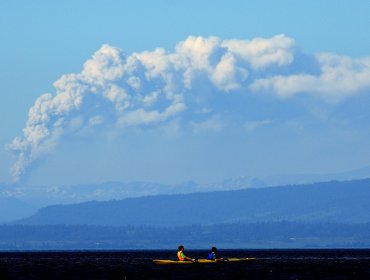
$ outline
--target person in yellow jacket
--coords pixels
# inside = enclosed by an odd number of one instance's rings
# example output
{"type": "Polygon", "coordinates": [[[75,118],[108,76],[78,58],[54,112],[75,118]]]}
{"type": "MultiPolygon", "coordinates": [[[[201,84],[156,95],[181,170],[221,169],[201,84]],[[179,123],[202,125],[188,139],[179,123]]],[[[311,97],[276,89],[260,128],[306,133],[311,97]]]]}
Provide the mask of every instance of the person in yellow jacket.
{"type": "Polygon", "coordinates": [[[180,262],[181,261],[190,261],[195,262],[196,260],[192,258],[186,256],[184,252],[184,246],[182,245],[181,244],[178,248],[177,256],[180,262]]]}

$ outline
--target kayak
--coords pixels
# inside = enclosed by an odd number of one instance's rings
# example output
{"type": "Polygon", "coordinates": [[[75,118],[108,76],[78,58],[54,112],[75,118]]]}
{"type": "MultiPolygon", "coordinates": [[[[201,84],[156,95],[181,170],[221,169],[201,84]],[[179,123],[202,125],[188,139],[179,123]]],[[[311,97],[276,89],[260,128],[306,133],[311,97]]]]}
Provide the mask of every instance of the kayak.
{"type": "Polygon", "coordinates": [[[217,261],[205,259],[198,259],[194,262],[190,261],[167,260],[161,259],[154,259],[153,261],[154,263],[159,265],[176,264],[218,264],[223,263],[221,264],[228,263],[248,262],[256,260],[255,258],[227,258],[227,260],[219,260],[217,261]]]}

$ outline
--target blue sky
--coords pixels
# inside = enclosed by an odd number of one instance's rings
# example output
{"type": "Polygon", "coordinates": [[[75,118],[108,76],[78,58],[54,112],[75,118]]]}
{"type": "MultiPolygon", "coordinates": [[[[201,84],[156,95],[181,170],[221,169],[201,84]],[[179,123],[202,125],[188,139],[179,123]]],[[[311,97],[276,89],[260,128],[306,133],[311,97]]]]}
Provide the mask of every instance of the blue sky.
{"type": "Polygon", "coordinates": [[[370,95],[369,76],[370,38],[368,34],[370,1],[92,1],[0,1],[0,76],[0,148],[0,183],[18,179],[27,184],[45,184],[54,185],[111,181],[137,181],[180,182],[188,180],[214,182],[225,178],[249,175],[259,177],[283,173],[330,173],[370,166],[370,95]],[[73,96],[73,105],[61,97],[65,95],[73,96]],[[29,128],[29,137],[27,142],[23,130],[29,128]],[[30,107],[36,113],[29,117],[30,107]]]}

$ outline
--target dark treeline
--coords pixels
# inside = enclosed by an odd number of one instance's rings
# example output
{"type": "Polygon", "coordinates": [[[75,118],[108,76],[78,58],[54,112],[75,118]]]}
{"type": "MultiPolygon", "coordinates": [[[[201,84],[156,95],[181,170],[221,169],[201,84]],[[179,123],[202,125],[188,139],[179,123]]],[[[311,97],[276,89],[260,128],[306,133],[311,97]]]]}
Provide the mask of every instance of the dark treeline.
{"type": "Polygon", "coordinates": [[[269,223],[237,224],[229,224],[205,226],[195,225],[179,227],[169,227],[133,226],[118,227],[75,225],[48,225],[42,226],[8,225],[0,226],[0,250],[64,249],[159,249],[174,248],[181,243],[194,248],[206,248],[213,244],[226,248],[310,248],[321,247],[332,248],[337,247],[370,248],[370,223],[349,225],[345,224],[330,223],[310,224],[294,222],[273,222],[269,223]]]}

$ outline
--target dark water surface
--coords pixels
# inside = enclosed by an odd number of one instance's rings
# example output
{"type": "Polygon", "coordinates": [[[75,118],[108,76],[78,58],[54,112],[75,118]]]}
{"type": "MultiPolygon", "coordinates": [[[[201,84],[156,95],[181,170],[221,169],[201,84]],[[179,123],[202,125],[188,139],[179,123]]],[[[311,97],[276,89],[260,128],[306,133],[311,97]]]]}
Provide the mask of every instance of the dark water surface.
{"type": "MultiPolygon", "coordinates": [[[[370,250],[346,250],[222,250],[222,255],[226,257],[254,257],[258,260],[247,263],[196,264],[186,265],[156,265],[151,261],[156,258],[167,259],[174,259],[177,251],[94,251],[42,252],[0,252],[0,279],[100,279],[243,279],[370,279],[370,250]]],[[[207,251],[189,250],[185,252],[195,258],[205,258],[207,251]]]]}

